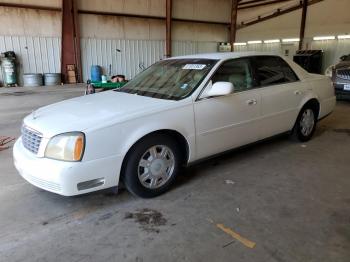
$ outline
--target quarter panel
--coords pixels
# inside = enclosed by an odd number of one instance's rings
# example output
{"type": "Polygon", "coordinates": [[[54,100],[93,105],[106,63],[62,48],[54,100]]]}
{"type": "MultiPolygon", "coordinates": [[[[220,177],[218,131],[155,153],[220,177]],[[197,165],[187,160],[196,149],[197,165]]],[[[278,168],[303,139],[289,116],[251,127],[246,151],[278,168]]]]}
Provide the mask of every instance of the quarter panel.
{"type": "Polygon", "coordinates": [[[320,106],[319,119],[331,113],[334,109],[336,103],[335,92],[333,84],[330,78],[324,76],[318,75],[311,75],[313,80],[311,83],[313,90],[314,95],[318,100],[320,104],[320,106]]]}

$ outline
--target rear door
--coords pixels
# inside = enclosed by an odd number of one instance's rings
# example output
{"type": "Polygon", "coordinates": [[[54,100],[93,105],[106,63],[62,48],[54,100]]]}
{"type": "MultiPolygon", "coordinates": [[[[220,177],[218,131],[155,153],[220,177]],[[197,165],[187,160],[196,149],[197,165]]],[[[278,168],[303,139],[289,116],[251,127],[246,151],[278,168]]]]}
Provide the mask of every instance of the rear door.
{"type": "Polygon", "coordinates": [[[254,69],[257,80],[261,88],[261,110],[260,139],[262,139],[284,132],[291,130],[298,114],[298,108],[301,103],[306,88],[305,84],[301,82],[295,73],[285,60],[277,56],[256,56],[253,60],[254,69]]]}

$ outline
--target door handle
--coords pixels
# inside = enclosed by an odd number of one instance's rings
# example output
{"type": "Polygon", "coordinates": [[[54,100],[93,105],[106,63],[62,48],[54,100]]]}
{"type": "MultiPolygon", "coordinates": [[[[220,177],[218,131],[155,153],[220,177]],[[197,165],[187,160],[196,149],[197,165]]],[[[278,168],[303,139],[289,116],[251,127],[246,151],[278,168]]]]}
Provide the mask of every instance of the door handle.
{"type": "Polygon", "coordinates": [[[300,95],[304,92],[297,90],[293,93],[296,95],[300,95]]]}
{"type": "Polygon", "coordinates": [[[256,105],[257,104],[257,100],[255,99],[249,99],[251,100],[247,100],[246,103],[249,105],[256,105]]]}

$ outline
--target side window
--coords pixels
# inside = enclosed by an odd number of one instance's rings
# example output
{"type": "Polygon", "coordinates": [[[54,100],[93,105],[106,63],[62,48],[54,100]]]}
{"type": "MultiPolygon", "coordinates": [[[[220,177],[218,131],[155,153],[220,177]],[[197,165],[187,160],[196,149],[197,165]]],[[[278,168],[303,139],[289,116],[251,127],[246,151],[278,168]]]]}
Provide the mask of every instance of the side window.
{"type": "Polygon", "coordinates": [[[291,68],[282,58],[275,56],[258,56],[254,58],[255,64],[256,74],[260,82],[260,86],[265,86],[279,84],[288,83],[298,81],[298,78],[294,72],[291,68]]]}
{"type": "Polygon", "coordinates": [[[224,62],[215,73],[212,78],[212,82],[214,83],[219,81],[230,82],[234,85],[235,92],[239,92],[251,89],[254,87],[251,71],[250,63],[249,59],[236,59],[224,62]]]}

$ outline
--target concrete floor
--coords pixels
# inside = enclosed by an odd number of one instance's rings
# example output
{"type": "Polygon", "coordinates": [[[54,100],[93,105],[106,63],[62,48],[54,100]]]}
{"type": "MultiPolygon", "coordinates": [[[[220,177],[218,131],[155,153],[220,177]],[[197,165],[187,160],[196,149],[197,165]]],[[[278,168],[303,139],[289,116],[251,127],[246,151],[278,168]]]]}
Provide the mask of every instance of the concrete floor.
{"type": "MultiPolygon", "coordinates": [[[[290,261],[294,262],[317,261],[333,262],[350,261],[350,102],[339,102],[334,113],[328,118],[320,122],[314,139],[306,144],[292,142],[285,137],[276,138],[191,167],[178,180],[175,187],[168,193],[155,199],[146,200],[136,198],[123,189],[118,196],[112,196],[105,191],[77,197],[62,197],[33,187],[19,176],[12,165],[11,149],[0,152],[0,261],[176,261],[290,261]],[[231,236],[232,231],[246,239],[241,242],[231,236]],[[256,244],[252,249],[244,245],[252,242],[256,244]],[[226,232],[221,229],[217,224],[223,224],[226,232]]],[[[83,94],[83,88],[61,88],[43,88],[25,93],[11,93],[23,89],[0,89],[0,135],[18,136],[22,118],[37,107],[83,94]]]]}

